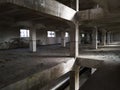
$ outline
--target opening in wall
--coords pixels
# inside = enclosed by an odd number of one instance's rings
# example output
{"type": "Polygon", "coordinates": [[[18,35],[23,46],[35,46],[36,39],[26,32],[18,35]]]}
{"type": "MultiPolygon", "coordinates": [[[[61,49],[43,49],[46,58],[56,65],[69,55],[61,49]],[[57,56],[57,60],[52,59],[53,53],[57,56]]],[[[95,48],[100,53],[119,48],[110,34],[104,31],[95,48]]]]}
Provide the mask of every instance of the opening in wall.
{"type": "Polygon", "coordinates": [[[47,31],[47,37],[56,37],[56,35],[55,31],[47,31]]]}
{"type": "Polygon", "coordinates": [[[81,35],[83,39],[85,36],[86,35],[82,33],[81,35]]]}
{"type": "Polygon", "coordinates": [[[65,37],[69,37],[69,33],[67,32],[65,32],[65,37]]]}
{"type": "Polygon", "coordinates": [[[30,31],[27,29],[20,29],[20,37],[30,37],[30,31]]]}

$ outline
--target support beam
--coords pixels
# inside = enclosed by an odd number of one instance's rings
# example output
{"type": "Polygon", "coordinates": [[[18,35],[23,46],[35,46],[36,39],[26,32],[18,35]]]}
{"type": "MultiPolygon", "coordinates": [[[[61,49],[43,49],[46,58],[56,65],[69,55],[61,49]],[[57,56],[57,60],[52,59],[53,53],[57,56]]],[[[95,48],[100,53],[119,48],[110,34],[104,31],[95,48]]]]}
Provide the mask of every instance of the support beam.
{"type": "Polygon", "coordinates": [[[30,28],[30,51],[32,52],[36,52],[36,29],[34,28],[30,28]]]}
{"type": "Polygon", "coordinates": [[[55,0],[0,0],[0,4],[5,3],[9,4],[13,6],[13,5],[22,7],[37,11],[38,11],[38,13],[36,12],[33,13],[42,14],[43,16],[47,16],[58,19],[59,17],[59,19],[63,19],[68,21],[72,21],[72,18],[73,20],[75,13],[76,15],[76,11],[68,7],[63,4],[60,3],[55,0]]]}
{"type": "Polygon", "coordinates": [[[76,11],[79,11],[79,0],[76,0],[76,11]]]}
{"type": "Polygon", "coordinates": [[[65,32],[63,30],[61,33],[61,43],[62,47],[66,47],[66,43],[65,36],[65,32]]]}
{"type": "Polygon", "coordinates": [[[92,40],[93,48],[96,49],[98,48],[98,42],[97,44],[98,35],[98,31],[96,26],[95,29],[93,31],[93,37],[92,35],[93,39],[92,40]]]}
{"type": "Polygon", "coordinates": [[[72,70],[70,72],[70,90],[79,90],[79,72],[80,66],[76,65],[76,62],[75,65],[74,65],[72,70]]]}
{"type": "Polygon", "coordinates": [[[77,22],[75,25],[71,25],[74,27],[71,27],[70,36],[70,56],[72,56],[77,57],[79,54],[79,24],[77,22]]]}
{"type": "Polygon", "coordinates": [[[79,90],[79,70],[75,70],[77,71],[70,71],[70,90],[79,90]]]}

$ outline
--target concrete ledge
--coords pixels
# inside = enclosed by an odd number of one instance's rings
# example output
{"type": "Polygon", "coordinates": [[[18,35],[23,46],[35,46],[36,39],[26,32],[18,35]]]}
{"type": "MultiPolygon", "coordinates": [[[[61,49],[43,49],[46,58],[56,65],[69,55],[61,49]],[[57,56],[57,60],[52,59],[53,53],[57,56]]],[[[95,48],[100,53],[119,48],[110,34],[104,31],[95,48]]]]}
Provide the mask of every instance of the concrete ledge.
{"type": "Polygon", "coordinates": [[[82,58],[77,57],[76,61],[76,65],[77,64],[81,66],[93,68],[98,68],[103,65],[104,61],[105,60],[98,60],[94,59],[82,58]]]}
{"type": "Polygon", "coordinates": [[[31,90],[29,89],[33,90],[37,90],[34,88],[38,88],[39,88],[39,89],[43,87],[52,81],[58,78],[66,73],[70,71],[75,61],[73,57],[73,60],[71,57],[71,59],[67,61],[57,65],[51,68],[45,70],[41,72],[39,72],[27,77],[27,78],[24,79],[9,85],[1,89],[0,90],[31,90]],[[35,86],[37,87],[33,88],[35,86]]]}

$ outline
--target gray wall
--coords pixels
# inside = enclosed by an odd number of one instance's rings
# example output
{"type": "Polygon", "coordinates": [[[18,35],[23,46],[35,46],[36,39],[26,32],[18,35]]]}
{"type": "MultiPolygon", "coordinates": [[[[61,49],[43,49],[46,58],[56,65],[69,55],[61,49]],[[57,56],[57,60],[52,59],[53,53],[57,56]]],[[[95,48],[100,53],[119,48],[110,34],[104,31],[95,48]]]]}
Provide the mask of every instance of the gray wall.
{"type": "Polygon", "coordinates": [[[12,41],[13,43],[14,38],[19,38],[19,29],[13,28],[0,28],[0,49],[7,49],[11,47],[14,47],[12,46],[11,45],[12,41]]]}
{"type": "MultiPolygon", "coordinates": [[[[56,32],[56,37],[47,37],[47,31],[43,30],[37,30],[37,40],[39,45],[46,45],[53,44],[57,44],[61,43],[61,32],[59,31],[60,32],[56,32]]],[[[66,39],[66,42],[69,42],[69,37],[64,38],[66,39]]]]}
{"type": "MultiPolygon", "coordinates": [[[[28,47],[29,45],[29,38],[20,38],[20,29],[16,28],[3,28],[1,29],[0,27],[0,49],[6,49],[15,48],[24,47],[28,47]]],[[[45,30],[37,30],[36,34],[37,36],[37,45],[43,45],[56,44],[61,43],[61,32],[56,32],[56,37],[52,38],[54,37],[50,38],[48,38],[47,35],[47,31],[45,30]]],[[[69,38],[67,36],[66,38],[66,42],[69,42],[69,38]]]]}
{"type": "Polygon", "coordinates": [[[111,37],[113,41],[120,42],[120,32],[115,32],[111,35],[113,36],[111,37]]]}

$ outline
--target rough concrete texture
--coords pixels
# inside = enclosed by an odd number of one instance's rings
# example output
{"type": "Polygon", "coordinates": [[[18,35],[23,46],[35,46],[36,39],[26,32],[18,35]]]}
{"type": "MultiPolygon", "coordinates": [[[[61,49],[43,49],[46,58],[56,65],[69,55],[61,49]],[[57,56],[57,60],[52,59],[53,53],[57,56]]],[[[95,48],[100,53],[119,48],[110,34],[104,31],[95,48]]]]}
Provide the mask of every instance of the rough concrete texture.
{"type": "MultiPolygon", "coordinates": [[[[0,75],[0,82],[1,88],[4,87],[5,87],[4,89],[3,90],[7,89],[12,90],[16,90],[17,87],[17,90],[24,90],[32,88],[32,90],[36,88],[38,89],[38,88],[42,87],[46,84],[52,80],[55,80],[56,77],[60,75],[60,76],[64,74],[65,73],[64,70],[67,71],[69,71],[71,66],[72,63],[73,65],[74,59],[67,57],[58,57],[58,56],[62,56],[69,55],[68,46],[67,48],[63,48],[59,45],[51,45],[49,46],[43,46],[39,47],[37,53],[29,53],[29,49],[19,49],[5,50],[1,50],[0,53],[0,75]],[[51,56],[55,56],[57,57],[47,57],[49,54],[51,56]],[[40,57],[42,56],[40,55],[45,55],[46,57],[40,57]],[[37,87],[31,87],[35,85],[37,87]],[[41,77],[42,79],[42,80],[40,79],[41,77]],[[52,54],[51,52],[52,50],[52,54]],[[54,66],[56,67],[53,67],[54,66]],[[55,74],[56,73],[58,74],[55,74]],[[6,87],[5,86],[8,86],[6,87]]],[[[120,59],[119,50],[119,46],[118,46],[108,45],[110,46],[102,47],[100,48],[102,49],[94,50],[90,50],[82,51],[82,55],[80,52],[80,58],[89,58],[87,62],[89,61],[91,64],[90,65],[86,64],[85,59],[81,59],[85,61],[83,63],[82,61],[82,65],[87,67],[91,67],[98,68],[99,64],[102,63],[101,60],[104,60],[109,64],[118,62],[120,59]],[[92,59],[98,60],[101,62],[99,63],[94,63],[94,60],[91,62],[92,59]],[[90,58],[90,57],[91,55],[95,57],[90,58]],[[103,57],[104,54],[104,59],[103,57]],[[118,58],[115,57],[117,56],[118,58]],[[114,56],[114,60],[113,58],[114,56]],[[96,66],[93,66],[94,65],[96,66]]],[[[103,65],[107,63],[102,64],[103,65]]],[[[81,64],[81,62],[79,63],[81,64]]]]}
{"type": "Polygon", "coordinates": [[[115,43],[111,43],[110,45],[102,46],[98,46],[100,47],[96,50],[89,49],[85,49],[80,51],[80,56],[78,57],[84,58],[95,59],[99,60],[112,61],[119,61],[120,59],[120,47],[119,42],[115,43]]]}
{"type": "MultiPolygon", "coordinates": [[[[29,47],[29,38],[20,38],[20,30],[18,29],[12,30],[12,32],[10,28],[10,30],[8,29],[3,29],[5,30],[0,30],[0,49],[6,49],[21,48],[21,47],[24,48],[29,47]]],[[[60,31],[56,33],[56,37],[49,37],[48,39],[47,35],[47,31],[45,30],[37,30],[36,34],[37,32],[37,44],[38,46],[41,45],[56,44],[61,43],[61,31],[60,31]]],[[[65,38],[66,42],[69,42],[69,37],[67,37],[65,38]]]]}
{"type": "Polygon", "coordinates": [[[76,11],[58,2],[54,0],[34,0],[36,1],[32,0],[27,1],[29,0],[20,0],[22,1],[18,0],[13,0],[15,1],[8,0],[4,1],[6,0],[2,0],[0,1],[1,5],[3,3],[10,3],[12,6],[14,4],[20,6],[31,9],[36,11],[40,11],[38,12],[40,13],[51,16],[55,16],[54,19],[55,17],[67,20],[69,20],[69,21],[73,19],[76,12],[76,11]]]}
{"type": "Polygon", "coordinates": [[[94,8],[96,9],[91,9],[80,11],[76,13],[76,19],[80,21],[92,20],[96,20],[104,17],[104,10],[101,8],[94,8]]]}
{"type": "Polygon", "coordinates": [[[27,90],[33,88],[35,86],[39,86],[34,88],[37,88],[31,90],[36,90],[46,85],[51,82],[51,81],[56,79],[69,71],[72,67],[74,63],[74,58],[64,57],[41,57],[38,55],[34,55],[27,53],[29,54],[18,53],[14,54],[11,52],[0,51],[0,72],[0,90],[27,90]]]}
{"type": "Polygon", "coordinates": [[[116,63],[112,64],[114,63],[110,64],[112,65],[108,64],[99,68],[87,81],[88,82],[84,82],[86,83],[79,89],[82,90],[120,90],[120,84],[119,86],[120,80],[120,76],[119,78],[120,74],[120,61],[119,63],[116,63]]]}

